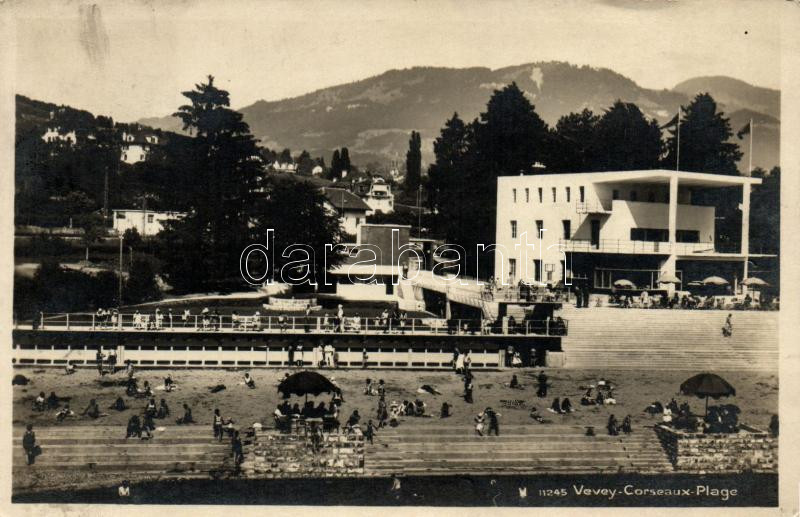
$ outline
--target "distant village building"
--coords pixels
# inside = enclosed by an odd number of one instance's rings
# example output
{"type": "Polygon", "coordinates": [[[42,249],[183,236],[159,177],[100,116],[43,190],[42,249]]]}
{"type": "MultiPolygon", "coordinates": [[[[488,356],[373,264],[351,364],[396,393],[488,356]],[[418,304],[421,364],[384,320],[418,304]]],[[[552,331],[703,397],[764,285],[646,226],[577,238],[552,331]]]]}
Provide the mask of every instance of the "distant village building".
{"type": "Polygon", "coordinates": [[[43,141],[50,143],[55,142],[65,142],[71,145],[76,144],[77,140],[76,131],[74,130],[62,133],[60,127],[54,126],[56,127],[48,127],[46,131],[42,137],[43,141]]]}
{"type": "Polygon", "coordinates": [[[376,176],[371,178],[367,178],[359,182],[354,184],[354,192],[370,207],[371,211],[368,215],[379,211],[384,213],[389,214],[394,212],[394,195],[391,190],[391,186],[387,183],[385,179],[379,176],[376,176]]]}
{"type": "Polygon", "coordinates": [[[290,162],[282,162],[276,161],[271,164],[271,169],[275,172],[289,173],[293,174],[297,172],[297,164],[290,162]]]}
{"type": "Polygon", "coordinates": [[[137,163],[147,160],[150,155],[152,147],[160,144],[160,137],[151,131],[140,131],[123,132],[121,139],[122,140],[121,149],[120,160],[131,165],[137,163]]]}
{"type": "Polygon", "coordinates": [[[348,190],[344,188],[323,187],[320,191],[324,195],[325,199],[324,206],[330,213],[334,213],[339,216],[341,226],[343,231],[349,234],[356,235],[359,225],[366,222],[366,218],[371,209],[361,198],[348,190]]]}
{"type": "Polygon", "coordinates": [[[149,210],[133,209],[121,209],[117,210],[113,210],[113,230],[120,235],[128,229],[134,228],[142,236],[152,236],[157,234],[163,230],[163,224],[165,221],[181,219],[186,214],[179,212],[162,212],[149,210]]]}

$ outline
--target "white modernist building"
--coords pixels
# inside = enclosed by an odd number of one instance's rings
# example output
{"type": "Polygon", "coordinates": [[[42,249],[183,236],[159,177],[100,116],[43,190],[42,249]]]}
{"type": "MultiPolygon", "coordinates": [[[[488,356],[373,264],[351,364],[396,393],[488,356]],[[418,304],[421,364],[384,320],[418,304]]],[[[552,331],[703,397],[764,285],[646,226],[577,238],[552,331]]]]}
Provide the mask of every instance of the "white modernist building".
{"type": "Polygon", "coordinates": [[[149,210],[133,209],[122,209],[120,210],[113,210],[113,228],[118,234],[122,234],[128,229],[136,229],[141,236],[153,236],[160,232],[163,228],[164,221],[179,219],[186,214],[179,212],[162,212],[149,210]]]}
{"type": "Polygon", "coordinates": [[[751,186],[762,183],[759,178],[664,170],[506,176],[498,178],[497,192],[495,274],[497,279],[516,283],[520,280],[550,284],[576,279],[586,281],[591,289],[610,289],[614,281],[624,277],[643,289],[673,289],[712,270],[719,275],[742,278],[747,276],[748,258],[763,256],[749,253],[749,219],[751,186]],[[718,250],[715,245],[715,207],[693,204],[696,192],[716,188],[740,188],[742,196],[740,205],[742,238],[736,249],[718,250]],[[682,282],[677,285],[658,282],[662,275],[676,275],[682,282]]]}

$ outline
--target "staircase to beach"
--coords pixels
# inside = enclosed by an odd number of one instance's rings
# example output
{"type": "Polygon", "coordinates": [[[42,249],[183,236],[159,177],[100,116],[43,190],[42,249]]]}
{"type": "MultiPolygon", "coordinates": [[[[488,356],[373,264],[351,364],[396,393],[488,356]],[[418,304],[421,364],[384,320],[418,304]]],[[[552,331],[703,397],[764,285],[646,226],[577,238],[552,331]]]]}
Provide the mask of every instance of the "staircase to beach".
{"type": "Polygon", "coordinates": [[[501,425],[500,436],[478,436],[471,427],[457,427],[440,424],[423,425],[404,422],[400,427],[379,429],[372,445],[366,445],[365,474],[376,476],[388,476],[398,472],[407,475],[450,475],[495,473],[510,474],[535,474],[558,473],[590,474],[635,472],[640,473],[661,473],[672,472],[672,467],[652,428],[642,428],[627,436],[607,436],[602,428],[596,430],[597,436],[585,436],[585,428],[580,426],[540,424],[518,425],[501,425]]]}
{"type": "Polygon", "coordinates": [[[732,313],[733,335],[728,338],[722,336],[721,330],[728,312],[713,310],[678,310],[599,308],[578,309],[565,307],[560,314],[569,322],[568,335],[562,338],[562,350],[566,353],[566,368],[632,369],[701,370],[726,371],[777,371],[778,359],[778,312],[736,311],[732,313]]]}
{"type": "Polygon", "coordinates": [[[125,438],[126,430],[124,426],[99,426],[64,426],[38,427],[34,429],[38,445],[42,448],[42,454],[37,457],[34,465],[27,467],[25,454],[21,445],[24,428],[15,428],[13,432],[13,470],[32,469],[39,471],[69,469],[75,471],[96,471],[100,475],[119,473],[153,474],[162,477],[176,477],[207,476],[232,468],[230,440],[225,438],[220,442],[213,439],[210,426],[169,426],[164,432],[155,431],[153,439],[125,438]]]}

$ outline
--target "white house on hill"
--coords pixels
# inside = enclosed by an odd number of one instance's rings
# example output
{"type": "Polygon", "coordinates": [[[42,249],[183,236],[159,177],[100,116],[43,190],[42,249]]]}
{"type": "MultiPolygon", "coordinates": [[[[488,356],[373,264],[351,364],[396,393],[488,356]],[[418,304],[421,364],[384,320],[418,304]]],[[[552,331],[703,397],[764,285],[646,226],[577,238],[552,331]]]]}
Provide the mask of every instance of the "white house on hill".
{"type": "Polygon", "coordinates": [[[180,212],[162,212],[149,210],[133,209],[119,209],[113,211],[113,230],[119,234],[123,233],[128,229],[136,229],[141,236],[153,236],[160,232],[163,228],[164,221],[180,219],[186,215],[180,212]]]}
{"type": "Polygon", "coordinates": [[[325,207],[330,213],[334,213],[338,215],[343,231],[353,235],[357,234],[358,226],[366,221],[366,217],[371,209],[361,198],[348,190],[344,188],[324,187],[320,190],[325,197],[325,207]]]}

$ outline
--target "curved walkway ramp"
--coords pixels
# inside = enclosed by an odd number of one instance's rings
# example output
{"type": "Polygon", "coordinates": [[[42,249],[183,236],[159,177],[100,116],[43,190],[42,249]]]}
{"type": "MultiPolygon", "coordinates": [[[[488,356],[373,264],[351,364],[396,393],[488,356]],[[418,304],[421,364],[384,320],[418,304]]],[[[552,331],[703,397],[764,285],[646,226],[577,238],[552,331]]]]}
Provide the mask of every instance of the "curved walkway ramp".
{"type": "Polygon", "coordinates": [[[374,445],[366,445],[365,470],[368,475],[387,476],[395,473],[410,475],[443,475],[496,473],[501,474],[581,473],[586,474],[643,473],[665,473],[674,471],[652,428],[641,428],[627,436],[608,436],[603,429],[596,429],[596,436],[585,436],[585,427],[533,423],[529,425],[500,425],[500,436],[477,436],[472,428],[457,427],[440,424],[424,425],[403,423],[398,428],[381,428],[375,436],[374,445]]]}
{"type": "Polygon", "coordinates": [[[625,309],[600,307],[581,309],[565,308],[561,314],[570,321],[569,334],[562,338],[562,350],[566,353],[566,368],[587,368],[637,370],[643,367],[668,370],[765,371],[778,372],[778,312],[744,311],[732,311],[733,336],[722,337],[721,329],[729,312],[718,310],[625,309]]]}
{"type": "Polygon", "coordinates": [[[228,469],[231,465],[231,448],[229,438],[220,442],[213,439],[211,427],[206,425],[177,426],[171,425],[163,431],[154,431],[152,439],[125,438],[126,430],[124,426],[55,426],[34,428],[38,445],[42,448],[42,454],[37,457],[34,465],[28,467],[22,444],[23,428],[15,427],[13,433],[13,469],[59,470],[66,469],[98,472],[98,476],[113,473],[153,474],[162,477],[176,476],[185,477],[193,475],[206,476],[228,469]]]}

